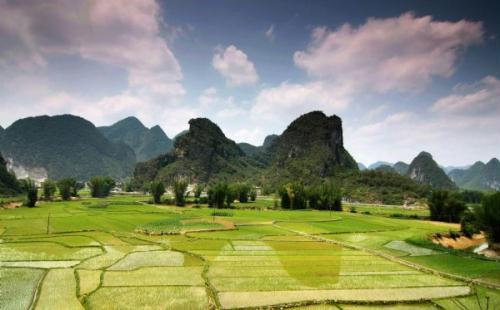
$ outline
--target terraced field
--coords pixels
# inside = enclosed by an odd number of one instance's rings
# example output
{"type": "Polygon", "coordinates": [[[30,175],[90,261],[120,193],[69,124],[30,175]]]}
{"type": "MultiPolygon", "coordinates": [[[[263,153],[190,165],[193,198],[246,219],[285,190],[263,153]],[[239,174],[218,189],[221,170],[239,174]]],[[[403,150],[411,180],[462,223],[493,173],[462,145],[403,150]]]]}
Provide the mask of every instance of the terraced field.
{"type": "MultiPolygon", "coordinates": [[[[37,208],[0,209],[0,309],[149,309],[167,309],[248,308],[268,306],[284,306],[312,309],[344,308],[349,309],[381,307],[434,309],[449,308],[485,309],[486,302],[496,307],[500,306],[500,262],[437,248],[427,241],[426,236],[431,233],[453,229],[447,224],[389,218],[391,211],[378,212],[379,216],[345,212],[287,211],[236,209],[214,214],[212,209],[147,205],[140,202],[146,197],[114,197],[105,200],[85,199],[79,201],[43,203],[37,208]]],[[[406,211],[392,206],[396,213],[406,211]]],[[[257,205],[265,207],[265,200],[257,205]]]]}

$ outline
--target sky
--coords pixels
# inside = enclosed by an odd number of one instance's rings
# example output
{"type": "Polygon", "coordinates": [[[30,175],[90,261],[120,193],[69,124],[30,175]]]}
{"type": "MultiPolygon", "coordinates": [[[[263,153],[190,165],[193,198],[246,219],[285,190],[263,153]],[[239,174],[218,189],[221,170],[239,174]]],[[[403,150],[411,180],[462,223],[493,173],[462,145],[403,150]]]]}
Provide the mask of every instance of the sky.
{"type": "Polygon", "coordinates": [[[5,128],[20,118],[39,115],[75,114],[88,119],[98,126],[109,125],[128,116],[136,116],[148,127],[159,124],[171,138],[188,127],[189,118],[206,117],[218,124],[228,137],[236,141],[261,145],[266,135],[282,133],[292,120],[315,109],[340,116],[343,121],[345,147],[358,162],[369,164],[379,160],[410,162],[421,150],[429,151],[440,164],[458,166],[500,157],[500,1],[252,1],[66,0],[30,1],[0,0],[0,125],[5,128]]]}

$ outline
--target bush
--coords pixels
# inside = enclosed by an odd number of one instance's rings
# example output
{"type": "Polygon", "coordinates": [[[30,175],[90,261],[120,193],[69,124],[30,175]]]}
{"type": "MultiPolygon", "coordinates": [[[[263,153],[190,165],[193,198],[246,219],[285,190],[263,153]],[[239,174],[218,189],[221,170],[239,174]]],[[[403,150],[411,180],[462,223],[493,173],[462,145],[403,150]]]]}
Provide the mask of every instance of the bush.
{"type": "Polygon", "coordinates": [[[463,213],[463,214],[462,218],[460,222],[461,226],[461,232],[466,236],[470,238],[472,237],[472,235],[479,232],[478,227],[477,219],[474,213],[469,210],[468,210],[463,213]]]}
{"type": "Polygon", "coordinates": [[[234,216],[232,212],[224,211],[212,211],[210,215],[213,216],[230,217],[234,216]]]}
{"type": "Polygon", "coordinates": [[[239,186],[238,184],[234,184],[227,187],[226,198],[226,206],[227,208],[231,208],[231,206],[235,199],[238,198],[239,190],[239,186]]]}
{"type": "Polygon", "coordinates": [[[251,187],[248,184],[244,183],[239,183],[241,184],[237,184],[236,188],[237,192],[237,199],[242,203],[247,203],[249,200],[249,195],[251,191],[251,187]]]}
{"type": "Polygon", "coordinates": [[[355,207],[353,206],[351,206],[350,209],[350,213],[357,213],[357,211],[355,207]]]}
{"type": "Polygon", "coordinates": [[[172,187],[173,188],[175,203],[178,206],[184,206],[185,204],[185,200],[186,190],[188,185],[187,181],[180,179],[178,180],[174,180],[172,187]]]}
{"type": "Polygon", "coordinates": [[[281,186],[278,192],[281,202],[281,208],[288,209],[290,208],[291,204],[290,197],[286,186],[281,186]]]}
{"type": "Polygon", "coordinates": [[[484,230],[488,239],[492,243],[500,243],[500,192],[484,197],[483,201],[481,206],[476,209],[477,219],[478,219],[479,227],[484,230]]]}
{"type": "Polygon", "coordinates": [[[43,196],[45,200],[51,200],[53,197],[57,189],[57,186],[55,182],[51,180],[45,180],[42,184],[42,186],[43,196]]]}
{"type": "Polygon", "coordinates": [[[429,200],[430,216],[431,220],[438,221],[454,222],[457,223],[460,221],[461,215],[466,209],[465,203],[461,200],[459,195],[455,193],[451,193],[445,190],[434,190],[431,195],[429,200]]]}
{"type": "Polygon", "coordinates": [[[57,186],[62,199],[65,200],[70,200],[71,196],[74,195],[77,191],[77,183],[75,179],[71,178],[64,178],[66,179],[62,179],[57,182],[57,186]]]}
{"type": "Polygon", "coordinates": [[[38,189],[34,181],[30,179],[26,179],[24,183],[24,188],[27,194],[25,203],[29,208],[35,207],[36,203],[38,199],[38,189]]]}
{"type": "Polygon", "coordinates": [[[102,177],[98,176],[96,177],[92,177],[89,182],[89,185],[91,196],[95,198],[103,198],[109,196],[110,193],[112,189],[115,185],[116,184],[114,180],[112,178],[108,177],[102,177]]]}
{"type": "Polygon", "coordinates": [[[157,204],[161,203],[161,197],[165,192],[165,188],[163,183],[159,181],[154,181],[150,183],[150,185],[149,190],[153,198],[153,202],[157,204]]]}

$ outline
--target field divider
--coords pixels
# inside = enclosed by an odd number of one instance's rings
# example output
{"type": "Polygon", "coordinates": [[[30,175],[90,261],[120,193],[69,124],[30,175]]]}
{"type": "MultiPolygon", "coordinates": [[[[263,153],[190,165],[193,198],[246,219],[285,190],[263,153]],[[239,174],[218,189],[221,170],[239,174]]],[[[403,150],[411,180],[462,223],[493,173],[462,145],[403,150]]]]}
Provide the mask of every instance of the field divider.
{"type": "Polygon", "coordinates": [[[277,224],[273,224],[277,227],[312,239],[318,241],[332,243],[344,247],[365,252],[384,258],[393,262],[398,263],[425,273],[436,275],[450,279],[459,281],[464,282],[470,285],[480,285],[488,288],[495,289],[500,289],[500,285],[483,281],[445,272],[440,271],[418,264],[414,263],[404,260],[392,255],[375,250],[362,247],[333,239],[329,239],[316,235],[309,234],[304,232],[298,231],[280,226],[277,224]]]}

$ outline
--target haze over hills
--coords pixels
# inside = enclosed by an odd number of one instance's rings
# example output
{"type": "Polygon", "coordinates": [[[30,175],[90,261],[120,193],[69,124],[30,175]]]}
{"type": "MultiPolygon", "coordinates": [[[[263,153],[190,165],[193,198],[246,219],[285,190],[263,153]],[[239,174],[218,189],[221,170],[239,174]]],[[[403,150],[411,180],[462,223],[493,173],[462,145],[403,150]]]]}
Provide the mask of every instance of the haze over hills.
{"type": "Polygon", "coordinates": [[[449,176],[459,187],[474,190],[500,190],[500,160],[493,158],[485,164],[483,162],[479,161],[467,169],[455,169],[449,172],[449,176]]]}
{"type": "Polygon", "coordinates": [[[412,179],[421,184],[426,184],[431,186],[435,188],[446,189],[455,189],[458,187],[453,182],[446,174],[438,165],[434,160],[431,154],[426,152],[421,152],[411,163],[408,168],[407,175],[412,179]]]}
{"type": "Polygon", "coordinates": [[[114,142],[122,142],[128,145],[134,150],[137,161],[145,161],[153,158],[159,155],[164,154],[171,150],[172,146],[172,141],[164,132],[161,128],[157,125],[149,129],[144,126],[136,117],[128,117],[110,126],[97,127],[105,137],[114,142]]]}
{"type": "Polygon", "coordinates": [[[16,121],[6,129],[0,140],[0,150],[5,158],[11,162],[11,166],[18,177],[53,178],[73,177],[84,180],[96,175],[107,175],[117,178],[121,178],[131,175],[136,159],[133,150],[123,143],[114,143],[105,138],[93,124],[83,118],[71,115],[60,115],[51,117],[47,116],[30,117],[16,121]]]}

